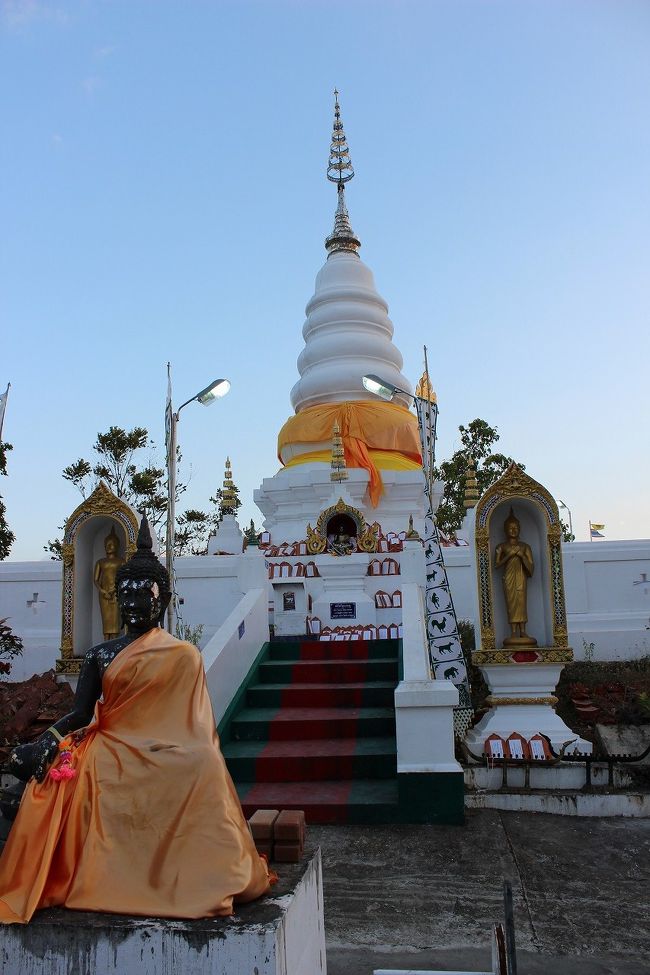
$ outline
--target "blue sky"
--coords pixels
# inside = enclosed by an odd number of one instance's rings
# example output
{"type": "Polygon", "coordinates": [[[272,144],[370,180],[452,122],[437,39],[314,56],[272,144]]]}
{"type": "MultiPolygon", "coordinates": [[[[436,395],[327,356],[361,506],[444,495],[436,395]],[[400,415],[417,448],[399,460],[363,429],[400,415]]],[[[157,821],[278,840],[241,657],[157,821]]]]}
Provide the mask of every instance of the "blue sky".
{"type": "Polygon", "coordinates": [[[356,175],[346,194],[353,227],[389,308],[406,375],[417,381],[425,342],[440,406],[438,456],[444,459],[458,446],[458,425],[479,416],[500,428],[501,445],[571,508],[578,538],[585,538],[588,520],[607,523],[607,538],[649,537],[648,374],[650,283],[650,3],[631,0],[489,0],[240,2],[1,2],[0,78],[5,96],[1,124],[1,387],[12,381],[3,437],[14,444],[9,475],[0,484],[16,539],[12,559],[35,559],[80,498],[59,473],[112,424],[145,426],[162,441],[167,360],[172,360],[176,404],[221,375],[232,380],[231,394],[209,409],[187,406],[178,428],[186,474],[192,472],[186,506],[202,507],[221,482],[227,453],[244,502],[241,521],[260,518],[251,497],[262,478],[276,472],[276,435],[289,414],[304,313],[332,224],[336,192],[325,178],[336,84],[356,175]]]}

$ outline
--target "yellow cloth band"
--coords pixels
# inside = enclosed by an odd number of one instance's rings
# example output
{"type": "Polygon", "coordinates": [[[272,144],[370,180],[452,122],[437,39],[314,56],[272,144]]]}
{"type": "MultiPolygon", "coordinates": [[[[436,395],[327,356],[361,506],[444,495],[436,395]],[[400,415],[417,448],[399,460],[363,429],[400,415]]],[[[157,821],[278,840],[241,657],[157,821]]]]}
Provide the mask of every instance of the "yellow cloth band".
{"type": "Polygon", "coordinates": [[[52,727],[48,728],[47,730],[54,735],[56,739],[60,742],[61,742],[65,739],[63,737],[57,729],[52,726],[52,727]]]}
{"type": "MultiPolygon", "coordinates": [[[[369,494],[372,505],[376,507],[383,491],[383,485],[380,473],[371,452],[399,454],[414,462],[414,468],[421,464],[420,444],[416,417],[405,407],[391,402],[352,401],[332,404],[322,404],[304,409],[285,423],[278,437],[278,455],[281,462],[283,448],[300,443],[323,443],[329,450],[330,455],[334,424],[338,423],[344,447],[346,464],[351,467],[365,468],[369,473],[369,494]]],[[[296,457],[292,462],[301,463],[296,457]]]]}
{"type": "MultiPolygon", "coordinates": [[[[368,452],[371,459],[379,470],[421,470],[421,463],[397,451],[383,451],[370,449],[368,452]]],[[[290,459],[284,466],[293,467],[304,463],[321,462],[331,464],[331,449],[327,450],[313,451],[298,455],[290,459]]]]}

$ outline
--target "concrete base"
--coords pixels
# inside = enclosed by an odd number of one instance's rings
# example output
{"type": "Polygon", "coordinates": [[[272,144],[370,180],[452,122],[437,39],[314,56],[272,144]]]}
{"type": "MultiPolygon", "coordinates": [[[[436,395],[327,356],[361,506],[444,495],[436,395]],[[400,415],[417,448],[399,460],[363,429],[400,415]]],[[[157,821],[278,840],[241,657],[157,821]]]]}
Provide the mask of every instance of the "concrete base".
{"type": "MultiPolygon", "coordinates": [[[[582,762],[551,765],[532,765],[529,770],[528,779],[524,768],[518,768],[510,764],[507,769],[507,787],[503,790],[504,776],[504,766],[487,763],[482,765],[467,765],[464,769],[464,782],[467,790],[481,792],[502,790],[507,793],[511,790],[531,790],[553,792],[584,789],[586,782],[586,765],[582,762]]],[[[592,785],[596,788],[607,789],[609,780],[608,765],[593,763],[591,770],[592,785]]],[[[632,789],[633,785],[629,774],[624,767],[614,766],[613,786],[617,789],[632,789]]]]}
{"type": "Polygon", "coordinates": [[[587,793],[575,792],[557,793],[543,792],[529,793],[477,792],[465,794],[465,808],[474,810],[487,809],[524,813],[543,813],[559,816],[584,817],[606,817],[646,819],[650,817],[650,793],[587,793]]]}
{"type": "Polygon", "coordinates": [[[546,735],[550,740],[554,750],[558,753],[564,744],[568,743],[567,752],[591,753],[593,748],[591,743],[583,739],[569,728],[550,705],[542,705],[527,704],[523,705],[496,705],[482,718],[478,724],[467,732],[465,739],[467,746],[472,753],[479,756],[483,753],[485,740],[494,733],[506,740],[514,731],[520,734],[527,740],[539,733],[546,735]]]}
{"type": "Polygon", "coordinates": [[[185,972],[200,975],[326,975],[321,857],[319,848],[300,863],[279,865],[280,880],[273,890],[273,895],[240,907],[232,918],[189,921],[141,918],[53,909],[39,912],[28,925],[0,926],[0,970],[13,975],[105,975],[178,975],[185,972]]]}

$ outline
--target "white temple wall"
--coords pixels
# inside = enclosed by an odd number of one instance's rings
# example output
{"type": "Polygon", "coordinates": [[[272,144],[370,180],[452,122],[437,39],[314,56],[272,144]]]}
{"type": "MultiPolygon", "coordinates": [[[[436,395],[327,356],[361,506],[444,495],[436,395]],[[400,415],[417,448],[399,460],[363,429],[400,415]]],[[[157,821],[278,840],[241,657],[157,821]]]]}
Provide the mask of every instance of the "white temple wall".
{"type": "MultiPolygon", "coordinates": [[[[563,547],[565,583],[570,643],[578,660],[585,656],[584,640],[593,659],[631,659],[650,653],[650,540],[572,543],[563,547]]],[[[15,633],[24,639],[26,653],[13,664],[11,679],[20,680],[53,667],[59,654],[61,619],[61,562],[0,562],[0,618],[7,617],[15,633]]],[[[269,598],[273,598],[263,554],[251,548],[242,556],[196,556],[176,559],[176,568],[183,620],[191,626],[204,625],[201,646],[205,646],[247,591],[266,586],[269,598]]],[[[454,547],[443,550],[458,619],[476,620],[475,580],[468,547],[454,547]]],[[[380,590],[391,592],[400,587],[403,576],[367,577],[368,593],[380,590]]],[[[305,590],[316,595],[322,587],[321,579],[309,580],[305,590]]],[[[379,622],[392,621],[394,614],[389,610],[378,610],[379,622]]]]}
{"type": "MultiPolygon", "coordinates": [[[[633,659],[650,653],[650,540],[576,542],[563,545],[564,580],[568,621],[569,641],[577,660],[589,657],[595,660],[633,659]]],[[[444,548],[444,556],[458,619],[468,619],[476,623],[476,580],[469,546],[444,548]]]]}
{"type": "Polygon", "coordinates": [[[0,619],[6,618],[14,633],[24,640],[24,654],[14,659],[9,679],[17,681],[25,680],[35,673],[42,673],[53,667],[58,656],[61,639],[61,593],[62,563],[58,561],[42,561],[38,562],[0,562],[0,619]]]}

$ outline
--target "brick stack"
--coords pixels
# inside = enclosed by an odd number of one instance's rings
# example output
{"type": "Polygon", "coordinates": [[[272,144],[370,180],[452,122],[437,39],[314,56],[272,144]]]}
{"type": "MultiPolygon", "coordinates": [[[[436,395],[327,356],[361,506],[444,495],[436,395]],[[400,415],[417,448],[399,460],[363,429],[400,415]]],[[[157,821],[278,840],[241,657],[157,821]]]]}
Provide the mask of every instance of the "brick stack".
{"type": "Polygon", "coordinates": [[[249,826],[258,852],[277,862],[299,862],[304,851],[306,828],[304,810],[285,810],[281,812],[274,809],[258,809],[249,819],[249,826]]]}

